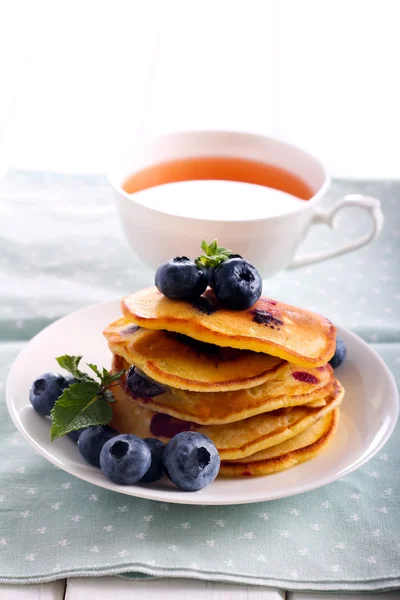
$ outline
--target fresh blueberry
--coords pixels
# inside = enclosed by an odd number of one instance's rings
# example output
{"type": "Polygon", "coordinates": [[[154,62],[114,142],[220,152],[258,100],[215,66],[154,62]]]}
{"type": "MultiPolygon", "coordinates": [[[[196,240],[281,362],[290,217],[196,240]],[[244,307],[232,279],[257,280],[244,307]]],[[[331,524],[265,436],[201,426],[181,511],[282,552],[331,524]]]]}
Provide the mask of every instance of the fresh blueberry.
{"type": "Polygon", "coordinates": [[[208,285],[209,287],[214,288],[214,279],[215,267],[210,267],[207,269],[208,285]]]}
{"type": "Polygon", "coordinates": [[[100,466],[99,458],[101,450],[105,443],[112,438],[118,435],[117,431],[106,425],[104,426],[92,426],[87,428],[79,435],[78,442],[78,449],[85,460],[95,466],[100,466]]]}
{"type": "Polygon", "coordinates": [[[220,458],[217,450],[213,442],[207,437],[202,434],[195,432],[185,431],[174,436],[168,443],[165,449],[163,462],[165,470],[168,476],[177,487],[187,491],[196,491],[202,489],[213,481],[218,474],[220,466],[220,458]]]}
{"type": "Polygon", "coordinates": [[[193,300],[197,298],[206,290],[208,283],[207,269],[201,266],[197,266],[195,262],[185,257],[177,257],[160,266],[156,271],[155,280],[155,285],[162,294],[172,299],[193,300]]]}
{"type": "Polygon", "coordinates": [[[146,438],[143,440],[147,445],[151,453],[151,464],[148,470],[145,474],[140,481],[146,483],[151,483],[155,482],[159,480],[163,477],[164,473],[163,458],[165,446],[162,442],[154,438],[146,438]]]}
{"type": "Polygon", "coordinates": [[[335,352],[329,363],[335,369],[341,365],[345,360],[347,355],[347,349],[345,344],[344,341],[337,337],[336,342],[336,347],[335,352]]]}
{"type": "Polygon", "coordinates": [[[166,388],[154,380],[148,377],[142,372],[138,370],[135,366],[131,366],[128,371],[126,378],[126,383],[131,392],[135,395],[141,397],[153,397],[165,393],[166,388]]]}
{"type": "Polygon", "coordinates": [[[74,430],[67,434],[69,438],[73,440],[75,442],[77,442],[80,436],[80,434],[87,428],[79,428],[81,429],[74,430]]]}
{"type": "Polygon", "coordinates": [[[29,398],[32,405],[36,412],[43,416],[48,416],[57,400],[61,395],[68,384],[65,378],[60,374],[49,372],[42,375],[34,381],[29,393],[29,398]]]}
{"type": "Polygon", "coordinates": [[[215,270],[213,280],[213,288],[218,301],[224,306],[230,309],[239,310],[243,310],[249,308],[255,304],[261,295],[262,289],[262,281],[260,275],[253,265],[241,258],[237,257],[233,257],[226,260],[219,265],[215,270]]]}
{"type": "Polygon", "coordinates": [[[78,382],[78,381],[73,375],[68,373],[64,377],[68,384],[68,386],[69,386],[73,384],[78,382]]]}
{"type": "Polygon", "coordinates": [[[115,483],[125,485],[131,485],[140,480],[150,468],[152,457],[151,452],[147,444],[140,438],[132,434],[121,434],[106,442],[103,447],[100,454],[100,466],[104,475],[110,479],[115,483]]]}

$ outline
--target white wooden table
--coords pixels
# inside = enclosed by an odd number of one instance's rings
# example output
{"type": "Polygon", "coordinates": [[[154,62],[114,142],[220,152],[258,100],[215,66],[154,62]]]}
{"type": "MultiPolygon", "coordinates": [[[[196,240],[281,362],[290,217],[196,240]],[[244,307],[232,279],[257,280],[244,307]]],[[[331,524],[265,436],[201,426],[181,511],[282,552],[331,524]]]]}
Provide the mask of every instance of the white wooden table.
{"type": "Polygon", "coordinates": [[[189,600],[326,600],[330,598],[334,600],[400,600],[400,590],[379,594],[345,594],[335,595],[300,593],[255,586],[233,585],[181,579],[138,582],[125,581],[114,577],[100,577],[98,578],[73,578],[40,585],[15,586],[7,585],[0,586],[0,600],[156,600],[160,599],[189,600]]]}

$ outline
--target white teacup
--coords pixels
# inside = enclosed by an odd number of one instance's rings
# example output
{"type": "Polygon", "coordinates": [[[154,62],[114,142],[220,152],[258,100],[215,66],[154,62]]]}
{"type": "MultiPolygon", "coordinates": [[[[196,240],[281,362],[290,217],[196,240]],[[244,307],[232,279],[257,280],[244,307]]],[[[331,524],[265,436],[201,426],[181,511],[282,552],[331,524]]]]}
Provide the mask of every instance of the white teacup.
{"type": "MultiPolygon", "coordinates": [[[[133,250],[141,260],[155,269],[163,262],[175,256],[188,256],[194,258],[200,254],[200,245],[202,238],[209,242],[216,238],[222,245],[243,256],[256,266],[263,278],[267,278],[286,268],[292,269],[318,262],[350,252],[367,244],[379,235],[384,220],[379,200],[368,196],[352,194],[339,199],[326,211],[321,210],[321,202],[330,183],[329,175],[319,160],[301,149],[276,139],[246,133],[217,131],[189,131],[164,135],[143,141],[118,158],[116,165],[110,170],[109,179],[114,189],[120,219],[127,238],[133,250]],[[146,207],[147,194],[158,195],[160,201],[150,203],[162,207],[180,183],[168,183],[129,194],[122,187],[128,177],[150,166],[174,160],[199,156],[217,156],[238,157],[275,165],[299,177],[311,188],[313,195],[310,200],[299,202],[299,207],[289,212],[260,218],[226,219],[201,218],[172,214],[159,208],[146,207]],[[358,206],[370,212],[372,226],[370,232],[334,249],[300,256],[295,253],[312,225],[320,222],[333,228],[336,214],[342,209],[351,206],[358,206]]],[[[246,196],[255,185],[239,183],[236,196],[243,190],[242,205],[246,205],[246,196]]],[[[269,189],[256,186],[259,194],[269,189]]]]}

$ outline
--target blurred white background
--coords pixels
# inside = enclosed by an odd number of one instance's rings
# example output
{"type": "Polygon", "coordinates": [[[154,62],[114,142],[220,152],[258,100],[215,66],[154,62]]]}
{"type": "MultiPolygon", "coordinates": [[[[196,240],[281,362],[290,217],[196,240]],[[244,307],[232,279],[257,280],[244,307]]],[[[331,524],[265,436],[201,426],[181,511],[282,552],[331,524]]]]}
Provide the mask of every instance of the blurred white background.
{"type": "Polygon", "coordinates": [[[400,176],[400,95],[399,76],[400,40],[399,29],[400,3],[396,0],[105,0],[35,0],[0,0],[0,166],[3,171],[9,167],[74,172],[105,172],[109,155],[118,151],[119,145],[142,135],[187,128],[228,128],[268,134],[296,143],[321,156],[335,176],[379,178],[400,176]]]}

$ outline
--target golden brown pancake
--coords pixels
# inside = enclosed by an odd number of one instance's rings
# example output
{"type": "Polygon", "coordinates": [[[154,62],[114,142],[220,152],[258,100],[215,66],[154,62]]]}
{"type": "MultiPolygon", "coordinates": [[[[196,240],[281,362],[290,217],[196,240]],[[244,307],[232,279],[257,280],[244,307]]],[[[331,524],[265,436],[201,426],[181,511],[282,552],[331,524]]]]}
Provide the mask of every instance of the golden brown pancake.
{"type": "Polygon", "coordinates": [[[206,344],[181,335],[165,331],[141,329],[124,319],[120,319],[106,328],[104,334],[113,353],[125,358],[127,362],[140,368],[145,374],[159,382],[174,388],[205,392],[236,390],[256,386],[272,378],[284,364],[283,360],[265,354],[206,344]]]}
{"type": "Polygon", "coordinates": [[[123,383],[113,389],[116,401],[112,403],[113,417],[111,425],[122,433],[132,433],[142,438],[153,437],[165,442],[181,431],[197,431],[209,437],[215,444],[222,460],[231,460],[245,457],[282,442],[296,435],[312,425],[316,421],[339,405],[345,392],[337,380],[335,387],[331,394],[326,399],[326,406],[319,408],[311,408],[306,405],[287,408],[258,415],[243,420],[221,425],[203,425],[175,418],[163,413],[153,411],[139,403],[127,392],[123,383]]]}
{"type": "Polygon", "coordinates": [[[309,403],[307,403],[307,406],[312,407],[321,407],[326,405],[326,403],[325,399],[321,399],[319,400],[315,400],[309,403]]]}
{"type": "Polygon", "coordinates": [[[121,306],[123,314],[133,323],[148,329],[173,331],[210,344],[269,354],[299,365],[312,367],[321,366],[328,362],[335,352],[335,328],[329,320],[315,313],[264,297],[260,298],[256,304],[248,310],[240,311],[228,310],[218,305],[210,288],[199,300],[192,304],[186,301],[172,300],[163,295],[153,286],[123,298],[121,306]]]}
{"type": "MultiPolygon", "coordinates": [[[[248,418],[255,415],[287,407],[307,404],[310,407],[321,407],[326,405],[325,399],[333,389],[334,381],[333,369],[329,364],[316,368],[304,368],[300,371],[296,365],[286,363],[286,367],[279,370],[274,379],[252,388],[227,392],[196,392],[180,390],[171,388],[164,394],[150,398],[142,398],[134,395],[135,401],[156,412],[161,412],[180,419],[206,425],[230,423],[248,418]]],[[[118,356],[113,356],[113,369],[115,373],[130,366],[124,359],[118,356]]]]}
{"type": "Polygon", "coordinates": [[[333,438],[336,432],[339,418],[339,408],[334,409],[301,433],[284,442],[257,453],[244,459],[236,461],[225,461],[221,463],[219,475],[231,477],[261,476],[275,473],[287,469],[312,458],[320,454],[333,438]]]}

